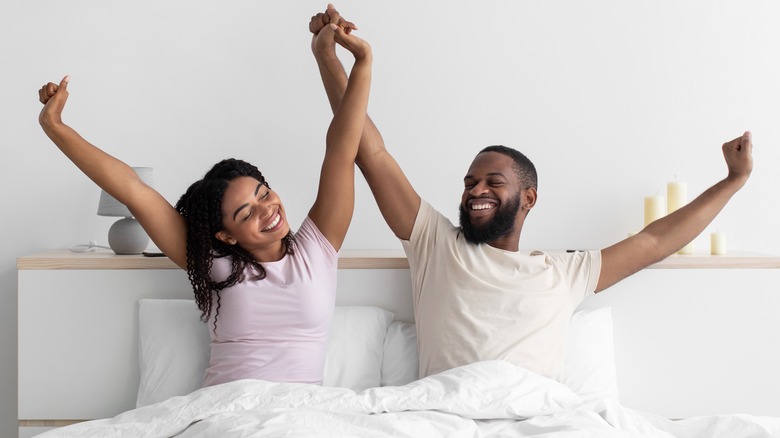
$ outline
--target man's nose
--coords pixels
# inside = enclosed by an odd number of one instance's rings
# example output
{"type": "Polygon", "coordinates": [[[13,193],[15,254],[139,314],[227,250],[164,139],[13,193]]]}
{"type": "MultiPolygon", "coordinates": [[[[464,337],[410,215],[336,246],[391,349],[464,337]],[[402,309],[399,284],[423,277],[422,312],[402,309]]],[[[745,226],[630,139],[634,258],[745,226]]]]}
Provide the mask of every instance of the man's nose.
{"type": "Polygon", "coordinates": [[[469,192],[470,195],[475,197],[483,194],[487,192],[487,185],[482,183],[476,183],[469,192]]]}

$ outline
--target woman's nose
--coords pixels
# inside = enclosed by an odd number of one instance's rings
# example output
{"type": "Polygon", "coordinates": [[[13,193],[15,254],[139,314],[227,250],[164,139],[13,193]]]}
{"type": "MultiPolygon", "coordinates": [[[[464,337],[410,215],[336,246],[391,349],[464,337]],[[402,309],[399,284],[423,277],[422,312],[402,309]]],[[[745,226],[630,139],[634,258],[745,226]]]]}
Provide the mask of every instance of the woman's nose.
{"type": "Polygon", "coordinates": [[[273,209],[270,203],[264,202],[258,202],[258,204],[255,208],[258,213],[258,215],[261,219],[265,219],[266,218],[271,214],[273,209]]]}

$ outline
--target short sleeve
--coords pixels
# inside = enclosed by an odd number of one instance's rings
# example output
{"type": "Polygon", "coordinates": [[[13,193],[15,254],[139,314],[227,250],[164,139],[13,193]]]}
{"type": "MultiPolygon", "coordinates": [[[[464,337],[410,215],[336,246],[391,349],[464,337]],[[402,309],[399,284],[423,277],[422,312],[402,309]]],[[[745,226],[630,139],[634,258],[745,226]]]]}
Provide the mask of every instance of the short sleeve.
{"type": "Polygon", "coordinates": [[[601,254],[600,250],[582,250],[584,251],[564,252],[547,252],[533,251],[532,255],[544,254],[547,258],[548,262],[552,264],[569,283],[569,287],[573,297],[577,302],[594,293],[598,283],[601,267],[601,254]]]}
{"type": "Polygon", "coordinates": [[[338,253],[332,245],[322,233],[313,221],[307,216],[296,234],[296,239],[300,243],[309,242],[322,250],[322,253],[332,265],[337,265],[338,253]]]}

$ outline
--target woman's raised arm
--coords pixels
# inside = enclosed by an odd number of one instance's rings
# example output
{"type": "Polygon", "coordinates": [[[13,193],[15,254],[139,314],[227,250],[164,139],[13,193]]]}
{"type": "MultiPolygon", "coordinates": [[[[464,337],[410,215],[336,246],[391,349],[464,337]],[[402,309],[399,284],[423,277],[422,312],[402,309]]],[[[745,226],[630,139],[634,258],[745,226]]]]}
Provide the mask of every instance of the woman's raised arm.
{"type": "Polygon", "coordinates": [[[131,167],[88,142],[69,126],[62,121],[62,113],[68,98],[68,75],[58,84],[50,82],[39,89],[39,99],[44,106],[39,116],[39,122],[46,134],[57,146],[78,168],[101,188],[128,207],[158,248],[179,266],[186,269],[186,229],[184,218],[156,191],[144,183],[131,167]]]}

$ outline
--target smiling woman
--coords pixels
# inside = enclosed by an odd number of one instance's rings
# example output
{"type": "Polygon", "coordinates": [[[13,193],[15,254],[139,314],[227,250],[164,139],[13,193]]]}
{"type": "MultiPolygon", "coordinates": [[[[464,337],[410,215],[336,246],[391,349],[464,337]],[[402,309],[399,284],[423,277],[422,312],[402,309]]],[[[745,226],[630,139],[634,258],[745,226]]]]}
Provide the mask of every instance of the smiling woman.
{"type": "Polygon", "coordinates": [[[337,257],[351,220],[354,206],[354,162],[364,125],[371,79],[372,52],[368,43],[351,34],[348,22],[341,26],[324,26],[314,37],[333,46],[337,43],[353,54],[355,60],[343,97],[343,103],[334,114],[326,138],[326,148],[316,200],[297,232],[292,233],[281,199],[271,188],[258,168],[248,162],[233,158],[222,160],[188,188],[175,207],[139,178],[129,166],[92,145],[62,121],[62,112],[68,98],[68,76],[58,84],[49,82],[39,90],[39,99],[44,106],[38,119],[44,131],[66,156],[94,182],[128,208],[160,250],[181,268],[186,269],[202,319],[208,321],[211,334],[211,356],[204,380],[206,386],[247,378],[316,384],[322,383],[327,339],[335,308],[337,257]]]}
{"type": "Polygon", "coordinates": [[[289,237],[290,230],[281,200],[264,179],[260,179],[248,176],[243,176],[235,179],[233,183],[225,190],[222,212],[223,217],[228,218],[223,222],[223,229],[215,234],[219,240],[230,245],[235,245],[238,240],[245,241],[243,247],[258,260],[275,261],[281,259],[289,248],[283,248],[276,244],[282,239],[289,237]]]}
{"type": "MultiPolygon", "coordinates": [[[[205,318],[210,318],[214,305],[220,305],[220,290],[236,285],[247,277],[258,280],[266,278],[266,271],[261,262],[273,262],[281,260],[289,253],[293,252],[294,241],[292,233],[284,220],[278,227],[278,232],[271,234],[264,233],[265,224],[256,221],[269,215],[261,211],[282,212],[281,202],[275,194],[272,199],[268,199],[272,192],[262,173],[253,165],[238,159],[226,159],[217,164],[200,180],[192,184],[176,205],[176,210],[187,219],[187,268],[195,293],[195,299],[205,318]],[[215,277],[213,272],[214,254],[221,258],[230,257],[232,267],[227,275],[215,277]],[[254,212],[254,221],[249,220],[254,212]]],[[[213,318],[215,327],[219,311],[217,309],[213,318]]]]}

